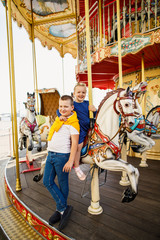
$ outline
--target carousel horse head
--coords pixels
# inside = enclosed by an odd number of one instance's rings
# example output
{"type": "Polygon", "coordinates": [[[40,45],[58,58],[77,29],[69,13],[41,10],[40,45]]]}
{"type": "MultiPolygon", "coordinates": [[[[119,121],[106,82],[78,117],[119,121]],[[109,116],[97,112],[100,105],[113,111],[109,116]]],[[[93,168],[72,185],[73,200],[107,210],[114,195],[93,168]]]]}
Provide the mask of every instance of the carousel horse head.
{"type": "Polygon", "coordinates": [[[137,91],[133,90],[128,87],[126,90],[121,88],[116,90],[114,90],[108,93],[107,94],[100,104],[99,108],[97,112],[96,122],[101,126],[103,132],[105,133],[108,128],[108,125],[104,122],[106,122],[106,118],[109,118],[109,115],[112,116],[111,121],[111,126],[113,125],[112,131],[113,129],[113,132],[116,125],[116,128],[121,128],[126,130],[131,127],[135,124],[135,120],[141,116],[142,112],[141,108],[138,102],[138,96],[140,96],[138,89],[142,94],[141,87],[137,88],[137,91]],[[120,125],[117,126],[117,120],[119,121],[120,125]]]}
{"type": "Polygon", "coordinates": [[[146,91],[147,83],[145,82],[143,82],[131,89],[133,98],[134,98],[134,113],[138,115],[136,116],[138,117],[134,118],[134,123],[129,125],[128,126],[125,130],[127,134],[127,137],[135,144],[131,144],[132,150],[135,152],[141,153],[152,148],[155,144],[155,143],[150,137],[146,135],[145,130],[146,122],[144,117],[142,114],[142,110],[138,100],[141,96],[143,96],[146,91]]]}
{"type": "Polygon", "coordinates": [[[26,107],[29,111],[34,112],[35,112],[35,93],[29,94],[31,93],[27,92],[27,98],[26,107]]]}
{"type": "Polygon", "coordinates": [[[136,98],[141,98],[139,97],[147,91],[147,82],[142,82],[140,83],[134,87],[132,88],[131,89],[132,92],[136,98]]]}

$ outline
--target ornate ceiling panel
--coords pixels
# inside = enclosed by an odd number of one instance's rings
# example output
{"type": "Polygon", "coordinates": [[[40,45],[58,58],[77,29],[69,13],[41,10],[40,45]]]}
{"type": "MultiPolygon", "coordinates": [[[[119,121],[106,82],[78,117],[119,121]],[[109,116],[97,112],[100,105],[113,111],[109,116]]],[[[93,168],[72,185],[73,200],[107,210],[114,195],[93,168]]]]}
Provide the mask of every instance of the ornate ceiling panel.
{"type": "MultiPolygon", "coordinates": [[[[53,47],[57,49],[62,57],[67,53],[70,53],[75,59],[77,54],[76,39],[76,21],[75,4],[74,0],[11,0],[12,15],[13,19],[17,21],[18,26],[24,26],[28,33],[31,40],[31,27],[33,21],[34,29],[34,36],[40,40],[43,46],[47,46],[49,50],[53,47]]],[[[2,1],[5,6],[6,2],[2,1]]]]}

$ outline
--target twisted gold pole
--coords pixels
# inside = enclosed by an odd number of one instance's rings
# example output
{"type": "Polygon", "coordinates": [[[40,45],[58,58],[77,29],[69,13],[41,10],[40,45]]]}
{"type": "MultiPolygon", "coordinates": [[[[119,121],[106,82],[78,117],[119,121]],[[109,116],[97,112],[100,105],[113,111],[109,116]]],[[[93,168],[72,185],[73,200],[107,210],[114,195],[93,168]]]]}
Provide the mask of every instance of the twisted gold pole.
{"type": "Polygon", "coordinates": [[[16,191],[20,191],[21,189],[20,175],[19,170],[19,159],[18,146],[18,142],[17,125],[17,119],[16,102],[15,84],[14,63],[13,45],[12,28],[11,10],[11,0],[8,0],[8,10],[9,28],[9,36],[10,54],[11,70],[12,82],[11,86],[13,99],[13,103],[14,117],[14,124],[15,142],[16,160],[16,191]]]}
{"type": "Polygon", "coordinates": [[[118,39],[118,54],[119,70],[119,87],[121,88],[123,83],[122,82],[122,64],[121,49],[121,41],[120,26],[120,3],[119,5],[120,1],[118,0],[116,0],[117,6],[117,23],[118,39]]]}
{"type": "Polygon", "coordinates": [[[8,53],[8,58],[9,68],[9,72],[10,88],[10,96],[11,110],[11,114],[12,130],[12,157],[15,158],[15,143],[14,128],[13,110],[13,103],[12,88],[11,72],[11,67],[10,58],[11,60],[10,54],[9,39],[8,21],[7,8],[7,6],[5,6],[6,21],[7,37],[8,53]]]}
{"type": "Polygon", "coordinates": [[[32,49],[33,65],[33,71],[34,85],[34,89],[36,97],[36,111],[38,115],[39,113],[39,106],[38,91],[37,75],[36,59],[35,41],[34,38],[34,24],[33,11],[32,0],[31,1],[31,14],[32,18],[31,29],[31,33],[32,49]]]}
{"type": "MultiPolygon", "coordinates": [[[[85,0],[85,8],[86,24],[86,38],[87,54],[87,62],[88,78],[88,89],[89,101],[89,105],[92,105],[93,102],[92,97],[92,78],[91,67],[91,63],[90,46],[90,35],[89,18],[89,7],[88,0],[85,0]]],[[[90,118],[94,119],[93,118],[93,113],[94,112],[90,111],[90,118]]]]}

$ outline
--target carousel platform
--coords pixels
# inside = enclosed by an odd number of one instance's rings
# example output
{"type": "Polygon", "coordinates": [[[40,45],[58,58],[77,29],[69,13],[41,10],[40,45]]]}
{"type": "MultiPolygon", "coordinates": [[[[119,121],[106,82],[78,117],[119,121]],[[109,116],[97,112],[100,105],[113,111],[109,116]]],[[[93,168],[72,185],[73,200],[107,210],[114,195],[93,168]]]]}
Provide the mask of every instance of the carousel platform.
{"type": "MultiPolygon", "coordinates": [[[[99,215],[90,215],[87,210],[90,203],[90,193],[87,193],[90,185],[90,180],[88,180],[84,188],[84,182],[79,181],[73,169],[70,174],[70,190],[68,204],[73,205],[73,211],[68,224],[61,233],[57,229],[58,224],[53,227],[49,226],[48,220],[55,210],[55,203],[50,194],[44,186],[42,180],[37,183],[33,181],[33,177],[40,172],[36,171],[22,173],[27,167],[26,163],[20,163],[20,174],[22,190],[20,192],[16,192],[16,169],[15,160],[10,160],[7,165],[5,175],[5,184],[8,195],[11,202],[22,217],[29,225],[39,233],[42,238],[47,239],[55,239],[59,240],[64,239],[89,240],[97,240],[101,239],[110,240],[116,239],[117,240],[156,240],[160,239],[160,162],[155,160],[147,160],[148,168],[143,168],[139,167],[140,160],[138,158],[128,157],[128,162],[139,168],[140,173],[139,186],[139,191],[138,195],[134,201],[130,203],[121,203],[121,197],[123,190],[127,187],[122,187],[119,183],[121,176],[121,172],[107,172],[107,179],[105,184],[100,187],[100,203],[103,209],[103,213],[99,215]],[[81,197],[82,189],[85,197],[81,197]]],[[[43,152],[34,154],[34,168],[40,167],[41,160],[46,156],[46,152],[44,150],[43,152]]],[[[83,164],[81,166],[85,173],[87,173],[89,169],[89,165],[83,164]]],[[[100,174],[100,182],[103,183],[105,176],[105,172],[100,174]]],[[[24,158],[19,159],[23,160],[24,158]]]]}

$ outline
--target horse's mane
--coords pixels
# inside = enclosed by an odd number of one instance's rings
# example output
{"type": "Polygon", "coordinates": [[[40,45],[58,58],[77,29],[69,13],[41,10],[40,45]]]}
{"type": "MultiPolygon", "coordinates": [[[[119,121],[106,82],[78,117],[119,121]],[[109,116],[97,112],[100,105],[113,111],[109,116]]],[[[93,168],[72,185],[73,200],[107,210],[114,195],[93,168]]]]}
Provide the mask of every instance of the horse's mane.
{"type": "Polygon", "coordinates": [[[147,119],[151,112],[155,110],[156,108],[160,108],[160,105],[156,105],[158,106],[153,107],[148,113],[146,117],[146,119],[147,119]]]}
{"type": "Polygon", "coordinates": [[[96,115],[96,119],[97,117],[99,112],[105,101],[113,95],[125,89],[121,88],[117,88],[119,89],[108,92],[101,102],[100,103],[98,107],[97,114],[96,115]]]}

